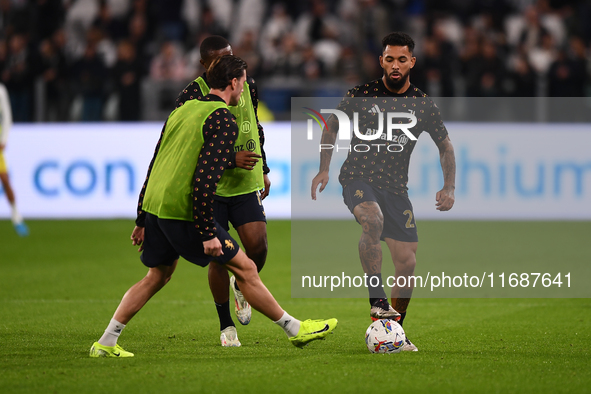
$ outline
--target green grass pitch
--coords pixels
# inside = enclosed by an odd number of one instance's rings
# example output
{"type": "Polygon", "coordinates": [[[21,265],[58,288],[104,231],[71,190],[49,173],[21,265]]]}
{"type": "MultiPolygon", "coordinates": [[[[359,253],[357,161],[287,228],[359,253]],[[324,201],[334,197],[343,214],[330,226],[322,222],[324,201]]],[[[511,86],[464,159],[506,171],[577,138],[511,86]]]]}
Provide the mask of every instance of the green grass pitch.
{"type": "MultiPolygon", "coordinates": [[[[207,284],[206,270],[181,261],[171,282],[131,321],[118,342],[137,355],[132,359],[90,359],[87,354],[92,343],[100,337],[124,292],[146,272],[129,240],[133,224],[130,220],[105,221],[30,221],[31,236],[22,240],[15,235],[8,221],[0,221],[0,393],[214,393],[218,392],[355,393],[380,391],[442,393],[589,392],[591,385],[591,299],[413,299],[404,328],[421,351],[391,355],[370,354],[364,346],[364,332],[370,323],[368,302],[364,299],[290,299],[290,222],[281,221],[269,222],[269,257],[261,277],[283,307],[297,318],[337,317],[340,325],[326,341],[316,341],[301,351],[290,344],[281,330],[255,311],[250,326],[237,328],[243,347],[227,349],[220,346],[217,318],[207,284]]],[[[442,228],[455,234],[470,236],[477,226],[484,247],[498,229],[498,222],[420,222],[421,232],[442,228]]],[[[552,242],[555,234],[569,233],[573,244],[589,248],[590,223],[550,223],[529,223],[552,242]]],[[[504,236],[515,243],[502,245],[509,250],[518,250],[527,224],[508,226],[504,236]]],[[[558,244],[539,257],[558,262],[565,257],[565,250],[558,244]]],[[[419,253],[436,253],[436,242],[420,244],[419,253]]],[[[463,250],[460,241],[448,250],[463,250]]]]}

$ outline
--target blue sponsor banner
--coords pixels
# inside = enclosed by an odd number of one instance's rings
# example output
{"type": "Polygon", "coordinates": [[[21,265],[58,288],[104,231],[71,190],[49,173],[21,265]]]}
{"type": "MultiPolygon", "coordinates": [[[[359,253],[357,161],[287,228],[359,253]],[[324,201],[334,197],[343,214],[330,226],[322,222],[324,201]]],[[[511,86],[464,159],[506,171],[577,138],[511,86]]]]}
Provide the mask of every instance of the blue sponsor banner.
{"type": "MultiPolygon", "coordinates": [[[[456,204],[450,212],[435,211],[435,194],[443,184],[437,147],[426,133],[421,136],[411,158],[409,178],[409,192],[417,219],[497,219],[512,220],[547,219],[591,220],[591,212],[591,128],[590,124],[474,123],[447,122],[447,126],[455,151],[457,164],[456,187],[456,204]]],[[[54,124],[18,124],[12,129],[5,155],[21,211],[26,218],[134,218],[137,198],[162,127],[161,123],[140,123],[54,124]]],[[[311,181],[318,171],[319,159],[318,140],[321,132],[315,129],[315,139],[300,147],[297,136],[305,140],[307,123],[292,125],[289,121],[264,124],[266,138],[265,149],[270,169],[271,193],[264,203],[268,218],[352,218],[342,200],[338,174],[348,148],[345,141],[333,155],[329,184],[316,202],[310,199],[311,181]]],[[[9,207],[0,188],[0,217],[9,218],[9,207]]]]}

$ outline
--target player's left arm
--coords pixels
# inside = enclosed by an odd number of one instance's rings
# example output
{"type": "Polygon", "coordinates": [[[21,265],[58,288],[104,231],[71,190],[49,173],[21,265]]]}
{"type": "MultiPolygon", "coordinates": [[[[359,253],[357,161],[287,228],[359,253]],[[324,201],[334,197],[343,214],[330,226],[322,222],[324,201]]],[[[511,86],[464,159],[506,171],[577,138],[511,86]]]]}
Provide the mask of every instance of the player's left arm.
{"type": "Polygon", "coordinates": [[[263,128],[259,121],[258,116],[258,91],[257,86],[255,81],[252,77],[248,77],[247,81],[249,85],[251,98],[253,104],[257,127],[258,129],[262,160],[263,160],[262,167],[263,165],[264,183],[264,188],[261,192],[261,199],[266,198],[269,194],[271,183],[267,175],[270,171],[267,165],[266,156],[264,149],[264,145],[265,139],[263,128]]]}
{"type": "Polygon", "coordinates": [[[439,152],[444,181],[444,186],[436,195],[436,209],[442,211],[448,211],[453,207],[455,200],[454,192],[455,188],[455,175],[456,167],[454,149],[449,136],[446,136],[438,145],[439,152]]]}

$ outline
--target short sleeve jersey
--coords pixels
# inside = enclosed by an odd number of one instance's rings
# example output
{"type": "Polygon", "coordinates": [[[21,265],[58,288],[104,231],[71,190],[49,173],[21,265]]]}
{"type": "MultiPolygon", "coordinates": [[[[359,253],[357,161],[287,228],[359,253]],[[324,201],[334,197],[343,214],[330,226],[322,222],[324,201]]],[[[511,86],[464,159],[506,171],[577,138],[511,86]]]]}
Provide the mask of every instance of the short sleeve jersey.
{"type": "MultiPolygon", "coordinates": [[[[356,180],[363,180],[380,189],[385,189],[397,194],[407,194],[408,172],[411,155],[417,141],[411,139],[400,129],[393,129],[391,141],[386,139],[387,112],[415,114],[417,121],[416,125],[408,130],[417,138],[423,132],[427,132],[437,145],[444,140],[448,134],[441,118],[440,111],[432,100],[423,92],[411,84],[408,90],[401,94],[392,93],[385,86],[381,78],[363,85],[359,85],[349,90],[337,108],[346,113],[352,121],[354,112],[358,114],[359,133],[367,135],[375,133],[379,126],[380,111],[383,117],[383,133],[379,139],[371,141],[362,140],[352,133],[351,149],[340,170],[339,181],[344,186],[356,180]]],[[[393,119],[393,123],[408,124],[409,119],[393,119]]]]}

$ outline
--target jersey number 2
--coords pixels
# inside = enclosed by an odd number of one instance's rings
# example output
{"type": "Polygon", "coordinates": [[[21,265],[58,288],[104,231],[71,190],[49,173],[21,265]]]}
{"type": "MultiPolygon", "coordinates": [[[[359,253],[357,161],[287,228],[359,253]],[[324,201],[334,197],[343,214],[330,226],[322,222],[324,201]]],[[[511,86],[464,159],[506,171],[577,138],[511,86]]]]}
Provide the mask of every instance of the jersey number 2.
{"type": "Polygon", "coordinates": [[[413,212],[410,210],[406,210],[402,213],[405,215],[408,215],[408,219],[405,226],[407,228],[415,228],[415,224],[413,222],[413,212]]]}

